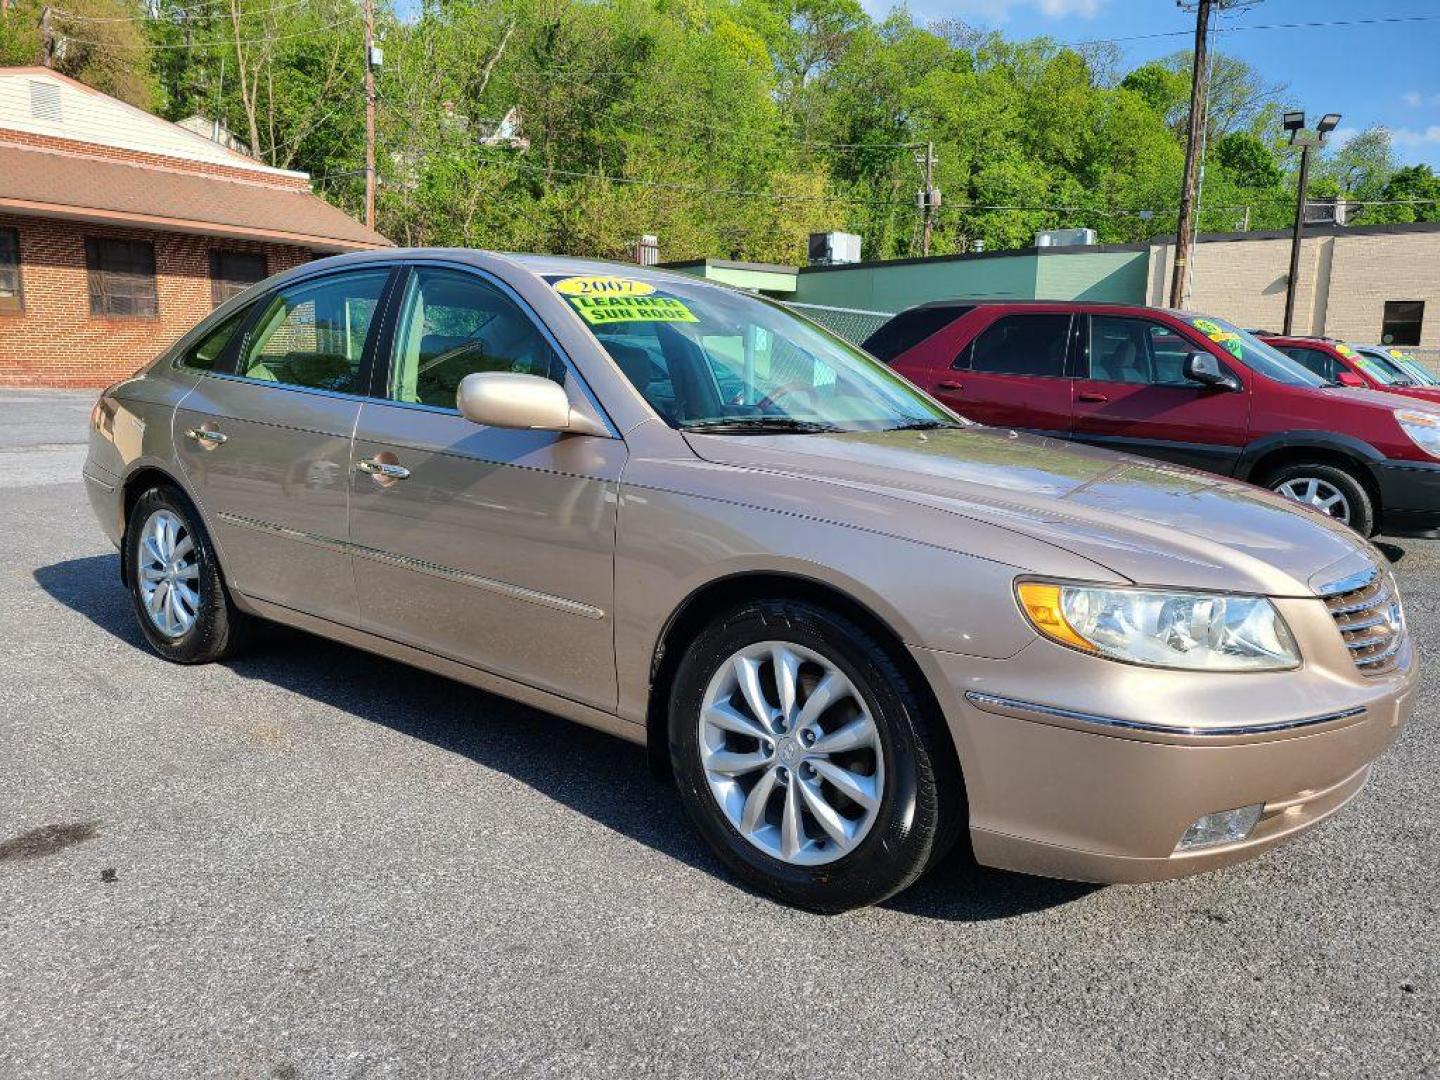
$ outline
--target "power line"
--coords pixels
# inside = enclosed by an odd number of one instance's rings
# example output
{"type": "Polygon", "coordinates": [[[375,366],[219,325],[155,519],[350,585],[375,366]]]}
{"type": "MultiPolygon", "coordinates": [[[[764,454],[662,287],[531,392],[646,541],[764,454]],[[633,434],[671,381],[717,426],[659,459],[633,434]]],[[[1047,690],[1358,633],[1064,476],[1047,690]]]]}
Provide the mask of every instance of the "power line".
{"type": "MultiPolygon", "coordinates": [[[[1422,15],[1418,16],[1400,16],[1244,25],[1240,25],[1215,29],[1215,33],[1234,33],[1243,32],[1300,29],[1315,29],[1360,26],[1424,23],[1440,21],[1440,15],[1422,15]]],[[[1191,36],[1194,31],[1187,29],[1110,38],[1094,39],[1060,43],[1066,47],[1075,48],[1089,45],[1125,43],[1135,41],[1191,36]]]]}
{"type": "MultiPolygon", "coordinates": [[[[148,13],[143,15],[106,17],[85,15],[58,8],[52,9],[56,15],[63,17],[65,21],[99,24],[138,23],[164,23],[174,25],[182,24],[183,20],[172,17],[181,14],[188,15],[221,13],[221,17],[229,17],[229,3],[212,5],[197,5],[198,10],[187,10],[161,14],[148,13]]],[[[258,17],[309,5],[313,0],[289,0],[264,9],[240,11],[242,18],[258,17]]]]}

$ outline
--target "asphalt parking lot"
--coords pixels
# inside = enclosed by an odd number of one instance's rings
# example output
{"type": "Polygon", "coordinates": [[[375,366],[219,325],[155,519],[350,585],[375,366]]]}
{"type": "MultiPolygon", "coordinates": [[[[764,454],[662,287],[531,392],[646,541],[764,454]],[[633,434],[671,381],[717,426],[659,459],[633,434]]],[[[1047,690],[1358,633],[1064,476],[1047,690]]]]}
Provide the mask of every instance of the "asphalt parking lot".
{"type": "MultiPolygon", "coordinates": [[[[94,524],[78,474],[90,395],[0,391],[0,1077],[21,1077],[911,1077],[1440,1077],[1440,672],[1428,678],[1412,727],[1337,821],[1259,860],[1208,876],[1152,886],[1096,888],[975,870],[956,860],[886,906],[830,919],[784,908],[739,887],[699,843],[671,790],[650,778],[640,749],[459,685],[299,633],[275,632],[253,654],[225,666],[179,669],[145,651],[117,575],[117,558],[94,524]]],[[[1440,542],[1404,542],[1398,569],[1412,627],[1427,657],[1440,653],[1440,542]]]]}

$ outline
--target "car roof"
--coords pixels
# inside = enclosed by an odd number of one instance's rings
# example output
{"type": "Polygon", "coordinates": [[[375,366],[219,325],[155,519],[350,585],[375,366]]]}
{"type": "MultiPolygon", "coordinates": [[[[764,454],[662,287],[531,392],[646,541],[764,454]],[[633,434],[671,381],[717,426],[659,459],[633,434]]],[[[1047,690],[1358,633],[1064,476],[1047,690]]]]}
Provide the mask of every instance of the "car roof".
{"type": "Polygon", "coordinates": [[[993,307],[1057,307],[1080,310],[1101,309],[1119,309],[1155,311],[1178,317],[1192,317],[1204,314],[1189,311],[1130,302],[1028,298],[1006,298],[984,297],[980,298],[952,298],[927,302],[909,307],[907,311],[927,309],[993,307]]]}

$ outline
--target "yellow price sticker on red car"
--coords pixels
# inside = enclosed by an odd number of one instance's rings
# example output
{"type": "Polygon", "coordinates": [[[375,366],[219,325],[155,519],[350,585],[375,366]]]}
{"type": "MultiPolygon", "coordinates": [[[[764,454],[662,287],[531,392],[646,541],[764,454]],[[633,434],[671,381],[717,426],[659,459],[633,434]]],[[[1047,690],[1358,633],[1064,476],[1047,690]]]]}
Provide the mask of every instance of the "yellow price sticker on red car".
{"type": "Polygon", "coordinates": [[[1358,355],[1355,350],[1343,343],[1336,343],[1334,347],[1337,352],[1342,356],[1348,358],[1354,358],[1358,355]]]}

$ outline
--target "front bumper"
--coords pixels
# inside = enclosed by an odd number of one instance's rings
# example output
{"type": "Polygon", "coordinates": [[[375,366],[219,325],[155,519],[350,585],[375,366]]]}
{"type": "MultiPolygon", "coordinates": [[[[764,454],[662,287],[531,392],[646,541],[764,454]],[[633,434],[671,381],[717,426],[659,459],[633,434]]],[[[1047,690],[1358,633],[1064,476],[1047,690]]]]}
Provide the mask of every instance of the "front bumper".
{"type": "Polygon", "coordinates": [[[1370,679],[1357,672],[1322,602],[1315,600],[1277,600],[1307,660],[1297,671],[1256,674],[1219,674],[1161,671],[1097,659],[1039,639],[1008,661],[990,661],[916,648],[916,659],[950,695],[944,706],[964,772],[974,854],[983,865],[1076,880],[1132,883],[1183,876],[1247,859],[1327,819],[1362,789],[1374,760],[1397,738],[1413,707],[1417,674],[1412,645],[1406,642],[1395,672],[1370,679]],[[1258,804],[1265,808],[1251,834],[1239,842],[1176,851],[1185,830],[1202,815],[1258,804]]]}
{"type": "Polygon", "coordinates": [[[1388,460],[1371,466],[1380,490],[1381,512],[1379,525],[1381,533],[1392,536],[1434,538],[1440,537],[1440,463],[1388,460]]]}

